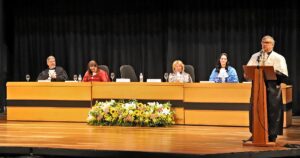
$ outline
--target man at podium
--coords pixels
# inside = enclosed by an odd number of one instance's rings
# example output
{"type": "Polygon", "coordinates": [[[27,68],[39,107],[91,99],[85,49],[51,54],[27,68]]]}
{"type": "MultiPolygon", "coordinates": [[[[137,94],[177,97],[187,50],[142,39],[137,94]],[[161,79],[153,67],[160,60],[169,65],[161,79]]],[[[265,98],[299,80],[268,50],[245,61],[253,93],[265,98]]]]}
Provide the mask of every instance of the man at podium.
{"type": "MultiPolygon", "coordinates": [[[[262,50],[252,55],[247,65],[248,66],[273,66],[276,74],[277,80],[265,80],[266,87],[267,99],[267,108],[268,124],[268,128],[269,142],[275,142],[278,135],[282,135],[283,131],[283,110],[282,105],[283,107],[282,98],[280,84],[282,83],[286,83],[288,77],[288,73],[286,61],[284,57],[273,50],[275,44],[275,40],[271,36],[267,35],[262,38],[261,42],[262,50]]],[[[250,131],[252,134],[252,123],[253,115],[252,104],[251,102],[250,115],[249,113],[250,119],[250,131]]],[[[247,140],[252,141],[252,136],[247,140]]],[[[251,96],[253,98],[253,92],[251,96]]]]}

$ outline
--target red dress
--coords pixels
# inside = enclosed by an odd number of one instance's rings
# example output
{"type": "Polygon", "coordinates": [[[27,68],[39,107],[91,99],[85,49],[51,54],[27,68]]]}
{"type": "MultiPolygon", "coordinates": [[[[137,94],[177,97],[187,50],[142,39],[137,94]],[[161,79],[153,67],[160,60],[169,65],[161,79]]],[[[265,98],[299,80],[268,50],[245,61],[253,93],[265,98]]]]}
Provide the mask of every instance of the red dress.
{"type": "Polygon", "coordinates": [[[87,72],[86,72],[83,79],[83,82],[97,81],[100,82],[109,82],[110,80],[106,72],[100,69],[98,69],[96,74],[95,75],[91,75],[88,70],[87,72]]]}

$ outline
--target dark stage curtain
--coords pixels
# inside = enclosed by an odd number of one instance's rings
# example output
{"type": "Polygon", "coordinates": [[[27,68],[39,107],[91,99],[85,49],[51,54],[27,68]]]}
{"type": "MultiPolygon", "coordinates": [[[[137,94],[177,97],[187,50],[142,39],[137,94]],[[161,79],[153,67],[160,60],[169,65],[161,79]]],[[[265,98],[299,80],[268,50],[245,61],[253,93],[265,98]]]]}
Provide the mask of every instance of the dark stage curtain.
{"type": "Polygon", "coordinates": [[[174,1],[170,0],[156,1],[114,1],[80,0],[65,1],[61,0],[13,0],[7,2],[11,9],[7,11],[9,15],[13,15],[13,21],[8,27],[12,29],[11,36],[8,40],[14,52],[8,55],[8,65],[9,80],[25,81],[25,74],[30,74],[31,78],[35,80],[39,72],[46,68],[46,57],[52,54],[56,57],[57,64],[65,68],[70,77],[76,74],[85,72],[88,61],[92,59],[109,66],[111,72],[115,72],[119,77],[119,67],[124,64],[129,64],[133,66],[137,73],[143,72],[145,78],[163,78],[163,72],[171,72],[172,60],[180,59],[186,64],[194,65],[196,81],[207,80],[216,62],[218,55],[222,52],[228,53],[231,65],[236,68],[240,81],[243,81],[242,65],[246,64],[252,54],[261,49],[260,40],[266,34],[272,35],[276,41],[275,51],[283,55],[287,60],[290,78],[294,87],[293,106],[294,113],[300,113],[300,108],[296,106],[299,102],[299,83],[300,77],[296,69],[300,67],[299,62],[299,52],[299,12],[296,8],[298,1],[282,1],[274,3],[262,2],[258,0],[245,1],[229,0],[224,1],[216,0],[201,0],[174,1]]]}
{"type": "Polygon", "coordinates": [[[5,45],[4,44],[0,44],[0,88],[0,113],[3,112],[4,112],[4,108],[6,104],[6,87],[7,65],[7,58],[6,60],[7,54],[7,49],[5,45]]]}
{"type": "Polygon", "coordinates": [[[4,17],[3,4],[3,0],[0,0],[0,113],[2,113],[6,104],[6,88],[7,64],[7,47],[5,43],[5,39],[4,24],[5,22],[4,17]]]}

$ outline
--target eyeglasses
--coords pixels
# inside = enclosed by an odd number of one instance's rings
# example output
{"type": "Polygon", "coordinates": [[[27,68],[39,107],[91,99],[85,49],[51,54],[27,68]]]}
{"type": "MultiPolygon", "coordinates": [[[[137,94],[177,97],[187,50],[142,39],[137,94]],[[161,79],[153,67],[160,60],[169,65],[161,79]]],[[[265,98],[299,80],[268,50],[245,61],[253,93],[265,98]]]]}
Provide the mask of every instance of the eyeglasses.
{"type": "Polygon", "coordinates": [[[262,43],[267,44],[273,43],[270,41],[262,41],[262,43]]]}
{"type": "Polygon", "coordinates": [[[53,60],[48,60],[49,63],[55,63],[57,61],[53,60]]]}

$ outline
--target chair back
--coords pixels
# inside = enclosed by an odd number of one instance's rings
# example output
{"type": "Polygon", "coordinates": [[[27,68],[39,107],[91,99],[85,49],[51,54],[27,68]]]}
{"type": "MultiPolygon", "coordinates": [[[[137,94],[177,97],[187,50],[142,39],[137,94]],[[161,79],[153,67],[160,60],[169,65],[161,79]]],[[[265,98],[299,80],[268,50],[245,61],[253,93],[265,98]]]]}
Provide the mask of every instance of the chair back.
{"type": "Polygon", "coordinates": [[[195,74],[194,67],[191,65],[185,65],[185,72],[189,74],[190,74],[191,77],[193,82],[195,82],[195,74]]]}
{"type": "Polygon", "coordinates": [[[138,82],[138,79],[135,72],[134,68],[130,65],[122,65],[120,68],[121,78],[129,78],[131,82],[138,82]]]}
{"type": "Polygon", "coordinates": [[[109,73],[109,69],[107,65],[99,65],[99,68],[102,70],[106,71],[106,72],[109,76],[110,71],[109,73]]]}

